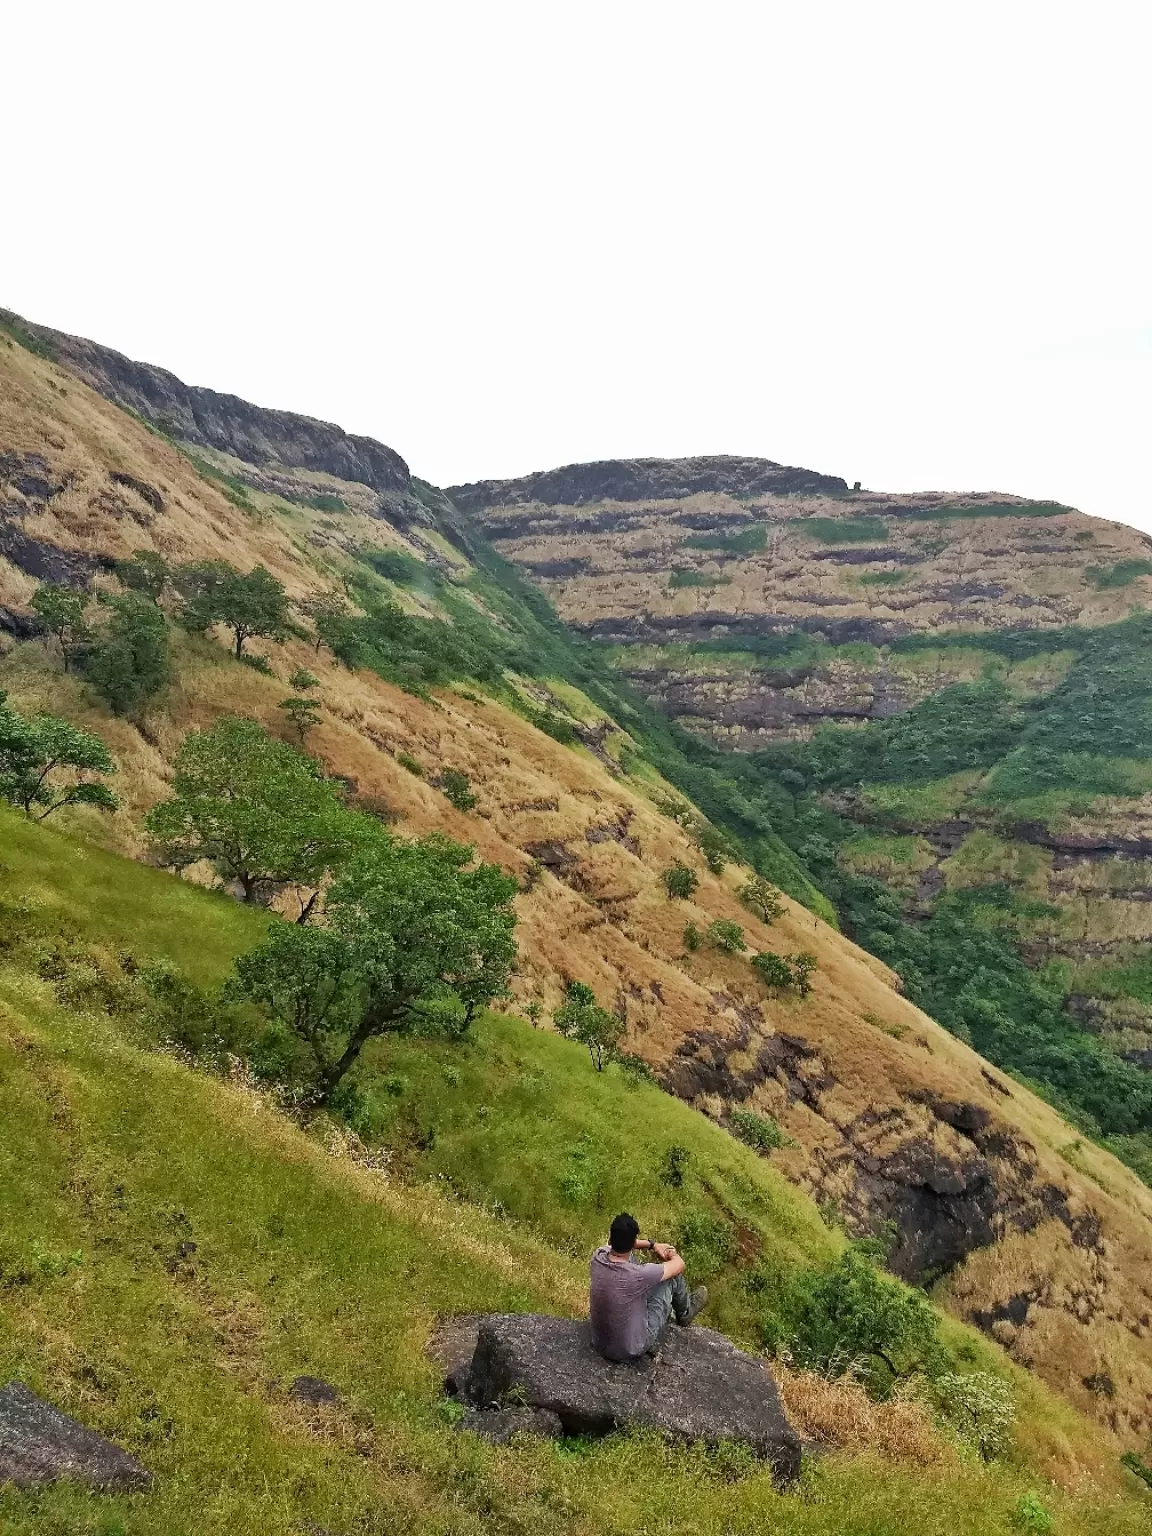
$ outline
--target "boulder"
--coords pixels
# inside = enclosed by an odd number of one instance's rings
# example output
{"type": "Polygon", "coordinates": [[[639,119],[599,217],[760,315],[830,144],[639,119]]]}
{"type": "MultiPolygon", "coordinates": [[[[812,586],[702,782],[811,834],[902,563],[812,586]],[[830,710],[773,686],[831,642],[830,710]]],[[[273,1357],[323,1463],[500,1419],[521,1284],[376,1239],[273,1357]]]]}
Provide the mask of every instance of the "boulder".
{"type": "Polygon", "coordinates": [[[503,1407],[509,1402],[555,1414],[567,1434],[601,1435],[627,1425],[654,1429],[673,1439],[714,1444],[728,1440],[741,1442],[769,1461],[781,1479],[795,1477],[800,1465],[800,1442],[785,1417],[774,1382],[762,1362],[741,1351],[721,1335],[705,1327],[670,1328],[656,1356],[625,1364],[607,1362],[592,1349],[587,1323],[540,1315],[492,1315],[481,1319],[467,1386],[467,1397],[478,1410],[503,1407]]]}
{"type": "Polygon", "coordinates": [[[0,1485],[9,1482],[18,1487],[32,1487],[67,1478],[104,1491],[129,1491],[145,1489],[151,1482],[151,1475],[136,1459],[106,1439],[50,1406],[19,1382],[12,1382],[0,1391],[0,1485]]]}

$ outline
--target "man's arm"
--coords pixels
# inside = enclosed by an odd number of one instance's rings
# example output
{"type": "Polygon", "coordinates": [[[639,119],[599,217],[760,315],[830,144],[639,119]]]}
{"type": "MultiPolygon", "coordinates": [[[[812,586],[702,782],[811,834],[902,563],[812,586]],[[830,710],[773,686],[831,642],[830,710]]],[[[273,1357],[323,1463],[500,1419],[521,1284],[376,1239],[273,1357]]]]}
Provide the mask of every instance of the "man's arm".
{"type": "Polygon", "coordinates": [[[663,1261],[662,1272],[662,1280],[671,1280],[685,1273],[686,1265],[684,1260],[672,1245],[657,1243],[648,1239],[647,1246],[663,1261]]]}

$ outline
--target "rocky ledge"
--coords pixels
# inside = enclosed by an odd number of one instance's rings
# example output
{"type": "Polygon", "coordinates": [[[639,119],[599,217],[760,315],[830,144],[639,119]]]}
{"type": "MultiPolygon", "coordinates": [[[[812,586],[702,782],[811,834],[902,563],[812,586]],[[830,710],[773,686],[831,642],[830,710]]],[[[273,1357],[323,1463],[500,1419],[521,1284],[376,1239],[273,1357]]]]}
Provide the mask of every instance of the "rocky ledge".
{"type": "Polygon", "coordinates": [[[447,494],[463,509],[474,513],[495,506],[541,503],[552,505],[581,506],[602,501],[635,502],[649,500],[681,499],[703,492],[720,492],[738,498],[770,494],[843,494],[848,488],[842,478],[757,458],[717,455],[680,459],[613,460],[571,465],[510,480],[488,481],[450,487],[447,494]]]}
{"type": "Polygon", "coordinates": [[[446,1369],[445,1390],[470,1407],[460,1426],[501,1442],[518,1430],[543,1435],[604,1435],[626,1426],[653,1429],[676,1441],[741,1442],[770,1463],[778,1479],[792,1479],[800,1469],[800,1440],[786,1420],[776,1386],[763,1362],[741,1351],[713,1329],[671,1327],[657,1354],[629,1364],[610,1364],[592,1350],[587,1322],[529,1313],[449,1320],[430,1344],[430,1352],[446,1369]]]}

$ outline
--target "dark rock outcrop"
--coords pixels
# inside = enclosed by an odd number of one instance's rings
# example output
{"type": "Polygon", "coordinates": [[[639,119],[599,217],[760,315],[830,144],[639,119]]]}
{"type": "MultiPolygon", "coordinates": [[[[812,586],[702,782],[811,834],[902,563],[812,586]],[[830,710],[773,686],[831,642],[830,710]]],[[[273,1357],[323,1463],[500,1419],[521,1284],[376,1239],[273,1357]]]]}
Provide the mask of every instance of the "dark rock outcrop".
{"type": "Polygon", "coordinates": [[[96,1433],[47,1404],[21,1383],[11,1382],[0,1393],[0,1485],[9,1482],[18,1487],[31,1487],[68,1479],[105,1491],[139,1491],[149,1486],[152,1475],[131,1455],[96,1433]]]}
{"type": "Polygon", "coordinates": [[[475,512],[494,506],[539,502],[552,505],[581,506],[605,500],[628,502],[684,498],[703,492],[723,493],[736,497],[798,493],[839,493],[848,490],[844,479],[753,457],[717,455],[682,459],[655,459],[613,460],[571,465],[510,480],[495,480],[450,487],[447,494],[466,511],[475,512]]]}
{"type": "Polygon", "coordinates": [[[510,1401],[555,1415],[567,1434],[602,1435],[627,1425],[654,1429],[676,1440],[713,1443],[739,1441],[769,1461],[780,1478],[795,1477],[800,1463],[800,1441],[786,1420],[774,1382],[763,1364],[711,1329],[671,1327],[657,1355],[629,1364],[610,1364],[592,1349],[587,1323],[540,1315],[493,1315],[481,1319],[465,1395],[477,1410],[500,1410],[510,1401]]]}

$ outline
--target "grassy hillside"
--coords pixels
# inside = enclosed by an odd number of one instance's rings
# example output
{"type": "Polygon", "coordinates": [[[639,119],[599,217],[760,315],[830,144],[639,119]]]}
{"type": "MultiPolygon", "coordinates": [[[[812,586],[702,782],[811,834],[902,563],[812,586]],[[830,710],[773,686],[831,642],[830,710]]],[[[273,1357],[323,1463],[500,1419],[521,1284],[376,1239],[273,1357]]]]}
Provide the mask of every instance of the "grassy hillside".
{"type": "MultiPolygon", "coordinates": [[[[314,673],[317,721],[306,746],[354,806],[390,821],[406,836],[441,831],[517,877],[520,954],[514,1005],[547,1019],[573,977],[627,1022],[626,1044],[680,1100],[724,1126],[738,1107],[775,1120],[793,1144],[772,1153],[772,1166],[853,1234],[896,1235],[889,1259],[897,1274],[932,1286],[954,1316],[974,1322],[1102,1428],[1112,1457],[1147,1445],[1152,1386],[1147,1317],[1152,1195],[1113,1158],[918,1009],[889,969],[820,918],[831,911],[796,857],[783,774],[743,773],[642,707],[441,495],[416,483],[398,508],[360,483],[282,463],[259,466],[152,431],[49,360],[0,344],[4,538],[19,560],[0,559],[0,682],[19,711],[50,710],[97,733],[115,757],[121,810],[105,820],[89,809],[60,812],[59,827],[86,839],[84,857],[98,861],[97,843],[147,858],[142,818],[166,794],[185,733],[238,713],[291,740],[281,703],[298,668],[314,673]],[[223,556],[243,571],[261,563],[284,583],[292,606],[284,640],[250,644],[252,666],[236,660],[217,636],[182,631],[171,593],[163,599],[172,679],[144,708],[115,716],[84,674],[64,673],[58,651],[28,630],[28,606],[43,562],[78,586],[118,594],[111,563],[141,546],[173,563],[223,556]],[[763,951],[814,954],[817,966],[808,996],[768,991],[747,958],[763,951]],[[754,862],[794,896],[767,925],[739,899],[754,862]],[[686,942],[718,921],[741,927],[747,951],[686,942]],[[662,875],[682,863],[698,881],[690,899],[670,900],[662,875]],[[448,773],[470,785],[459,806],[444,792],[448,773]],[[340,620],[319,631],[317,606],[340,620]]],[[[777,1224],[778,1182],[750,1204],[739,1191],[739,1166],[699,1153],[681,1187],[659,1182],[669,1100],[610,1075],[600,1081],[552,1034],[494,1022],[459,1059],[381,1050],[373,1079],[342,1107],[368,1140],[380,1139],[398,1173],[452,1187],[532,1223],[568,1253],[586,1246],[624,1184],[651,1200],[650,1217],[694,1233],[697,1268],[725,1250],[717,1272],[718,1315],[744,1338],[762,1328],[768,1266],[765,1226],[777,1224]],[[642,1160],[627,1159],[616,1127],[650,1103],[661,1121],[642,1160]],[[562,1107],[541,1114],[541,1074],[566,1080],[562,1107]],[[530,1166],[548,1199],[536,1210],[515,1169],[530,1166]],[[594,1109],[600,1093],[627,1095],[621,1112],[594,1109]]],[[[113,955],[93,968],[80,957],[74,998],[132,999],[136,992],[113,955]]],[[[1061,673],[1055,661],[1041,667],[1045,688],[1061,673]]],[[[805,1250],[804,1223],[787,1239],[805,1250]]]]}
{"type": "Polygon", "coordinates": [[[643,1437],[495,1450],[452,1433],[423,1346],[437,1314],[524,1306],[577,1313],[583,1304],[584,1254],[608,1206],[631,1185],[640,1217],[663,1226],[700,1188],[673,1195],[652,1178],[651,1160],[668,1136],[692,1150],[693,1178],[729,1205],[783,1265],[819,1258],[839,1241],[767,1165],[684,1105],[613,1074],[597,1077],[572,1046],[511,1019],[491,1020],[455,1062],[410,1047],[377,1067],[441,1127],[427,1161],[404,1166],[404,1136],[381,1124],[397,1162],[380,1170],[363,1165],[344,1143],[304,1133],[249,1087],[205,1075],[138,1042],[130,1015],[101,1006],[60,1006],[44,958],[64,944],[123,970],[124,951],[189,967],[207,981],[258,936],[260,921],[233,904],[2,813],[4,947],[0,955],[0,1157],[10,1173],[0,1183],[0,1377],[17,1377],[135,1451],[157,1475],[153,1493],[106,1499],[62,1487],[34,1494],[0,1493],[0,1529],[14,1533],[151,1533],[448,1532],[551,1530],[570,1532],[787,1530],[798,1533],[999,1533],[1026,1492],[1036,1489],[1064,1532],[1120,1536],[1142,1529],[1147,1514],[1136,1492],[1060,1494],[1041,1475],[1114,1477],[1088,1426],[1016,1378],[1023,1420],[1016,1452],[991,1468],[947,1452],[928,1467],[842,1451],[811,1467],[798,1490],[783,1494],[737,1457],[671,1450],[643,1437]],[[572,1135],[577,1127],[606,1174],[588,1207],[571,1199],[572,1135]],[[286,1388],[296,1374],[321,1374],[342,1392],[338,1407],[312,1409],[293,1401],[286,1388]]]}

